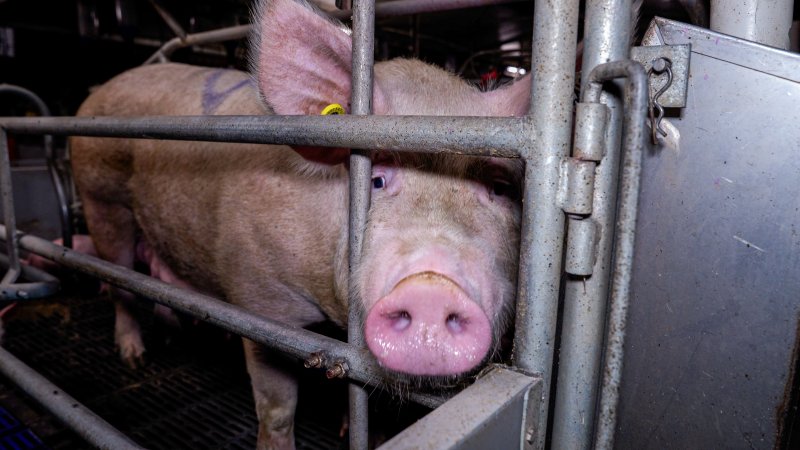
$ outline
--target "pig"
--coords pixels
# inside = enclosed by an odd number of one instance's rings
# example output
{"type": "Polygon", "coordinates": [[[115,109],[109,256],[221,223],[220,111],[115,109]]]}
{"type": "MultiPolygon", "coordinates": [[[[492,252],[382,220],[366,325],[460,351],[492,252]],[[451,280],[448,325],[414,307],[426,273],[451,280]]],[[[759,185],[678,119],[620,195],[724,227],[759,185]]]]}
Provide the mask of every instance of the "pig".
{"type": "MultiPolygon", "coordinates": [[[[93,242],[99,257],[132,269],[138,242],[147,241],[149,257],[166,279],[244,307],[255,313],[300,327],[327,320],[346,326],[348,299],[352,297],[364,314],[363,328],[368,347],[389,378],[403,382],[438,384],[475,372],[497,353],[499,340],[513,316],[521,207],[520,188],[523,166],[520,160],[417,153],[373,152],[371,199],[360,264],[348,284],[347,206],[348,202],[347,150],[247,144],[75,137],[71,141],[73,171],[93,242]]],[[[325,17],[303,1],[271,0],[258,3],[254,19],[256,30],[251,40],[253,76],[233,70],[195,67],[170,63],[136,68],[115,77],[92,93],[79,109],[79,116],[319,114],[329,104],[349,105],[352,43],[348,28],[325,17]]],[[[442,69],[411,58],[376,63],[372,105],[375,114],[519,116],[528,111],[530,86],[527,79],[485,93],[442,69]]],[[[297,394],[296,379],[265,349],[244,338],[246,362],[251,379],[258,419],[258,448],[294,448],[293,420],[297,394]]],[[[145,351],[138,324],[128,309],[134,294],[112,287],[116,313],[115,338],[122,358],[132,366],[140,363],[145,351]]]]}

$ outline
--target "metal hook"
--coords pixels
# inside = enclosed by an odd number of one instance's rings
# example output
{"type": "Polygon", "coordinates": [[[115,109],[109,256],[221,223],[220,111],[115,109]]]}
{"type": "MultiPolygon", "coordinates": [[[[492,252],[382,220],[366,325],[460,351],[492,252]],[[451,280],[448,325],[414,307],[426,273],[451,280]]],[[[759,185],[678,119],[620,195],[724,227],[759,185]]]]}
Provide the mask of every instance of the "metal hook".
{"type": "Polygon", "coordinates": [[[667,77],[667,81],[652,97],[652,104],[650,110],[650,115],[652,138],[653,144],[658,144],[657,133],[667,137],[667,132],[661,128],[661,122],[664,116],[664,108],[659,104],[658,99],[671,85],[673,80],[673,76],[671,68],[672,63],[670,59],[662,57],[652,61],[652,66],[648,72],[648,77],[654,77],[666,71],[667,77]]]}

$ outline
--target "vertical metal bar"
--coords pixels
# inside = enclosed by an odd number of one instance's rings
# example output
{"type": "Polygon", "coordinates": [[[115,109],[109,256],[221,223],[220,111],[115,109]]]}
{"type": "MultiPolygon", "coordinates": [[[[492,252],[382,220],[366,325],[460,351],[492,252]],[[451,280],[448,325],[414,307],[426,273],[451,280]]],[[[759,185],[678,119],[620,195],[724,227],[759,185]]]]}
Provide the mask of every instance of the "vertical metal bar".
{"type": "MultiPolygon", "coordinates": [[[[622,109],[620,98],[604,91],[600,101],[607,105],[610,112],[603,159],[596,170],[592,218],[598,225],[597,255],[591,276],[583,278],[569,277],[565,284],[565,290],[557,387],[554,414],[552,448],[591,449],[598,388],[598,376],[602,354],[611,262],[620,154],[622,109]]],[[[585,92],[591,70],[600,63],[625,59],[629,53],[631,31],[631,0],[590,0],[586,3],[582,87],[585,92]]]]}
{"type": "Polygon", "coordinates": [[[54,385],[38,373],[23,363],[13,355],[4,349],[0,348],[0,372],[14,382],[24,391],[51,413],[94,446],[103,449],[142,449],[136,444],[105,421],[54,385]]]}
{"type": "MultiPolygon", "coordinates": [[[[375,0],[353,0],[353,48],[352,73],[351,114],[367,115],[372,113],[373,83],[375,0]]],[[[371,160],[368,155],[353,151],[350,157],[350,173],[349,256],[350,275],[358,267],[362,249],[363,235],[370,199],[371,160]]],[[[349,388],[350,438],[350,450],[368,449],[368,394],[364,389],[352,383],[349,388]]],[[[361,346],[365,344],[360,326],[362,322],[360,306],[356,303],[361,299],[351,298],[348,319],[348,340],[351,344],[361,346]]]]}
{"type": "MultiPolygon", "coordinates": [[[[55,190],[59,206],[59,217],[61,224],[62,238],[64,247],[72,248],[72,229],[71,216],[67,196],[64,190],[63,181],[58,169],[56,161],[56,155],[53,146],[53,140],[52,135],[44,135],[44,144],[48,170],[55,190]]],[[[29,90],[18,86],[6,84],[0,84],[0,94],[5,93],[15,94],[24,97],[33,103],[39,111],[40,116],[45,117],[51,117],[50,110],[41,98],[29,90]]]]}
{"type": "Polygon", "coordinates": [[[4,220],[4,224],[9,233],[8,237],[6,240],[6,246],[9,259],[9,268],[0,282],[0,285],[7,285],[15,282],[19,276],[21,270],[20,266],[19,253],[16,238],[16,222],[13,198],[10,163],[7,133],[4,129],[0,128],[0,194],[2,197],[2,203],[4,220]]]}
{"type": "Polygon", "coordinates": [[[539,414],[540,421],[533,433],[532,443],[535,448],[543,448],[545,443],[561,273],[565,222],[565,216],[557,202],[560,163],[568,154],[572,128],[573,98],[579,0],[541,1],[535,3],[532,62],[531,120],[537,124],[528,147],[523,151],[526,161],[520,267],[514,351],[514,363],[521,368],[542,374],[543,388],[539,414]]]}
{"type": "Polygon", "coordinates": [[[794,0],[711,0],[710,26],[712,30],[786,50],[790,48],[790,38],[789,34],[792,24],[794,0]]]}
{"type": "Polygon", "coordinates": [[[630,60],[605,64],[592,71],[590,83],[595,84],[600,90],[600,81],[625,76],[627,77],[627,91],[625,97],[625,114],[621,185],[614,259],[613,277],[610,301],[604,365],[602,372],[603,376],[595,448],[601,450],[609,450],[613,448],[616,417],[623,360],[623,354],[628,305],[630,300],[630,285],[635,238],[636,217],[637,213],[642,153],[645,146],[645,123],[647,115],[648,99],[647,79],[643,66],[630,60]]]}

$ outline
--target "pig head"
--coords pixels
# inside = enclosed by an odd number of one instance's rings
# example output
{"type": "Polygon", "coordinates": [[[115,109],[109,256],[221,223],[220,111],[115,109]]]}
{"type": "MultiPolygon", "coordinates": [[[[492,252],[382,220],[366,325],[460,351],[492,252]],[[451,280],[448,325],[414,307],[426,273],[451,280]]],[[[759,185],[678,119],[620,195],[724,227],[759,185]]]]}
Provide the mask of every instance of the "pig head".
{"type": "MultiPolygon", "coordinates": [[[[515,286],[520,205],[519,191],[522,169],[520,161],[421,154],[378,153],[373,157],[372,199],[364,239],[362,259],[349,293],[366,311],[364,334],[370,349],[383,367],[396,374],[420,376],[451,376],[468,372],[483,362],[494,349],[510,315],[515,286]]],[[[350,98],[351,40],[348,32],[340,25],[323,20],[311,10],[291,1],[278,0],[263,3],[257,19],[259,30],[252,39],[254,51],[253,67],[263,99],[278,114],[318,114],[330,103],[348,104],[350,98]]],[[[502,116],[525,114],[529,105],[527,82],[485,93],[440,69],[409,58],[376,63],[372,106],[375,114],[409,115],[502,116]]],[[[309,164],[344,162],[348,152],[305,150],[309,164]]],[[[345,270],[337,270],[338,286],[346,286],[345,270]]],[[[345,263],[343,252],[339,252],[339,268],[345,263]]]]}
{"type": "MultiPolygon", "coordinates": [[[[73,166],[88,225],[99,256],[110,261],[132,268],[138,243],[145,242],[165,279],[223,298],[255,312],[299,327],[328,319],[345,326],[348,297],[363,309],[364,332],[369,348],[390,377],[416,383],[435,383],[473,372],[493,355],[510,319],[516,284],[522,162],[513,160],[418,153],[374,152],[372,190],[361,261],[350,282],[347,278],[347,150],[262,145],[85,138],[72,139],[73,166]]],[[[292,0],[260,1],[254,19],[257,29],[251,41],[253,80],[239,72],[171,64],[141,67],[119,75],[91,95],[80,109],[79,115],[298,114],[318,115],[330,103],[349,104],[352,43],[347,28],[320,15],[305,3],[292,0]]],[[[496,116],[524,115],[528,108],[529,88],[527,80],[485,93],[443,70],[410,58],[376,63],[373,104],[375,114],[417,115],[496,116]]],[[[292,448],[296,382],[266,349],[245,340],[245,352],[259,417],[259,448],[292,448]]],[[[138,325],[126,305],[134,296],[120,289],[111,289],[117,309],[116,337],[123,359],[135,365],[144,353],[138,325]]]]}

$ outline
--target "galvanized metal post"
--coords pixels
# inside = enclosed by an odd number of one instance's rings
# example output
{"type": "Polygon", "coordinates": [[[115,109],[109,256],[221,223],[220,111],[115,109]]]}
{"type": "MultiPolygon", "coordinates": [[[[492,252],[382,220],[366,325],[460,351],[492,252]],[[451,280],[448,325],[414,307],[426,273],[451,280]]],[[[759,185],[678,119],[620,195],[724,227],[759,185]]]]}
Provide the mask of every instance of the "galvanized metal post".
{"type": "MultiPolygon", "coordinates": [[[[565,290],[557,387],[553,426],[552,448],[591,449],[597,398],[599,369],[602,356],[607,301],[610,278],[620,154],[622,107],[620,98],[604,91],[600,101],[607,106],[610,114],[605,139],[604,157],[596,169],[591,219],[597,224],[598,237],[595,262],[590,277],[569,277],[565,284],[565,290]]],[[[601,63],[627,58],[630,46],[631,28],[631,0],[590,0],[586,3],[582,86],[585,93],[591,70],[601,63]]]]}
{"type": "Polygon", "coordinates": [[[141,447],[114,428],[107,422],[91,411],[4,349],[0,348],[0,373],[14,382],[24,391],[61,421],[66,424],[93,446],[102,449],[143,449],[141,447]]]}
{"type": "Polygon", "coordinates": [[[16,221],[13,198],[8,140],[5,129],[0,128],[0,194],[2,197],[2,201],[4,225],[10,231],[10,235],[6,238],[6,247],[9,259],[9,267],[7,271],[0,282],[0,286],[8,285],[14,283],[19,276],[21,272],[18,246],[16,240],[16,221]]]}
{"type": "MultiPolygon", "coordinates": [[[[374,28],[375,4],[374,0],[353,0],[353,36],[351,113],[357,115],[369,115],[372,111],[374,48],[374,28]]],[[[363,239],[363,233],[366,222],[370,199],[371,161],[368,155],[353,151],[350,157],[350,169],[349,260],[351,277],[360,262],[363,239]]],[[[365,389],[351,383],[349,387],[350,439],[350,449],[368,449],[368,395],[365,389]]],[[[350,297],[348,324],[348,340],[352,345],[361,346],[366,345],[359,325],[362,323],[359,299],[350,297]]]]}
{"type": "Polygon", "coordinates": [[[610,297],[604,366],[602,372],[602,385],[595,448],[599,450],[609,450],[613,449],[623,359],[625,332],[630,294],[630,286],[635,236],[642,154],[646,143],[645,125],[648,105],[647,77],[643,66],[637,62],[626,60],[602,64],[591,71],[587,86],[587,93],[581,97],[598,101],[603,82],[622,77],[627,77],[625,101],[626,105],[624,123],[625,135],[623,145],[621,185],[617,223],[612,286],[610,297]]]}
{"type": "Polygon", "coordinates": [[[790,31],[792,24],[794,0],[711,0],[711,13],[710,28],[715,31],[786,50],[790,48],[790,31]]]}
{"type": "Polygon", "coordinates": [[[532,435],[530,444],[537,448],[543,448],[545,442],[561,274],[565,217],[557,201],[560,163],[568,155],[572,129],[574,79],[579,5],[579,0],[535,2],[532,66],[531,120],[537,125],[524,152],[526,161],[519,283],[514,350],[514,362],[518,367],[541,374],[543,378],[543,390],[540,402],[539,423],[532,435]]]}

